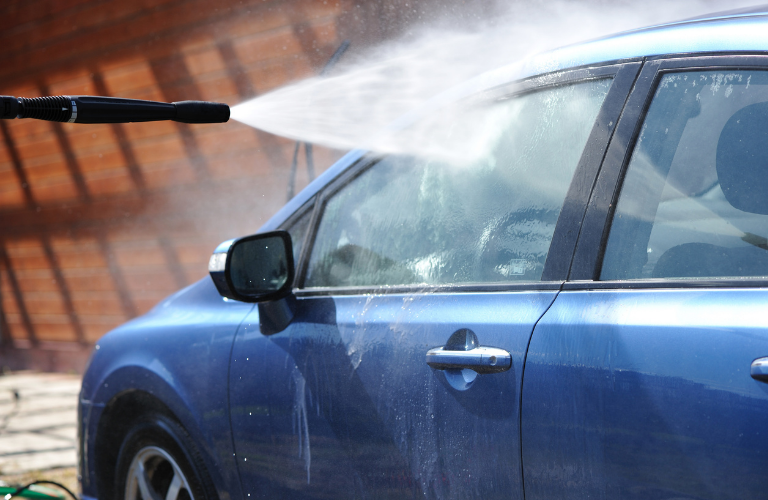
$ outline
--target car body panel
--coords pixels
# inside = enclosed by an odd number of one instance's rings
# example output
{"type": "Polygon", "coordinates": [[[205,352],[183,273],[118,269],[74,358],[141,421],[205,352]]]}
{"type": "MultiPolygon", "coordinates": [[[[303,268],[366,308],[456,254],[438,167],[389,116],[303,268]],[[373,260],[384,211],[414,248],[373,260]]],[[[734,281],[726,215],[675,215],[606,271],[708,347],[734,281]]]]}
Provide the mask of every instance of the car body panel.
{"type": "Polygon", "coordinates": [[[557,290],[535,292],[362,295],[298,298],[297,317],[285,331],[268,337],[259,332],[257,310],[242,325],[234,345],[230,379],[233,433],[243,491],[253,498],[522,498],[518,404],[523,358],[533,326],[557,295],[557,290]],[[430,369],[425,360],[428,349],[444,345],[452,333],[466,327],[475,332],[481,345],[506,349],[512,356],[512,370],[479,376],[467,391],[451,388],[443,372],[430,369]]]}
{"type": "Polygon", "coordinates": [[[764,416],[768,411],[768,385],[750,378],[751,361],[768,354],[768,333],[765,317],[768,295],[767,289],[673,290],[613,290],[563,291],[536,328],[528,351],[523,388],[522,433],[526,499],[555,498],[754,498],[768,487],[764,471],[768,465],[768,433],[763,428],[764,416]]]}
{"type": "MultiPolygon", "coordinates": [[[[87,436],[97,436],[99,418],[105,407],[122,395],[132,391],[142,391],[155,397],[167,406],[188,432],[205,458],[215,485],[222,496],[239,496],[237,475],[233,460],[226,391],[229,360],[233,339],[238,326],[254,305],[223,300],[208,277],[164,301],[149,313],[111,332],[100,340],[84,378],[81,396],[81,412],[90,417],[85,423],[87,436]]],[[[88,442],[87,479],[95,478],[95,466],[100,457],[96,453],[94,438],[88,442]]],[[[96,496],[95,481],[83,479],[84,494],[96,496]]]]}

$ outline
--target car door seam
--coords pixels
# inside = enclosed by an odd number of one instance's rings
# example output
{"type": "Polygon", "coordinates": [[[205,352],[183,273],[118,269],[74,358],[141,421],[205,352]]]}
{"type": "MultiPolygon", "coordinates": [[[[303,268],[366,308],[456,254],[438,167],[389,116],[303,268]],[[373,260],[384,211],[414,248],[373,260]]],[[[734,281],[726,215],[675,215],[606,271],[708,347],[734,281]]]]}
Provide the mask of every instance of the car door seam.
{"type": "Polygon", "coordinates": [[[548,312],[557,299],[564,286],[565,282],[562,282],[559,289],[555,293],[550,303],[542,314],[536,321],[533,326],[528,340],[523,358],[523,364],[521,372],[520,389],[518,407],[519,421],[518,425],[519,433],[520,459],[520,468],[521,486],[523,494],[523,500],[525,500],[525,481],[523,457],[523,453],[522,410],[525,369],[527,361],[527,357],[532,339],[539,322],[548,312]]]}

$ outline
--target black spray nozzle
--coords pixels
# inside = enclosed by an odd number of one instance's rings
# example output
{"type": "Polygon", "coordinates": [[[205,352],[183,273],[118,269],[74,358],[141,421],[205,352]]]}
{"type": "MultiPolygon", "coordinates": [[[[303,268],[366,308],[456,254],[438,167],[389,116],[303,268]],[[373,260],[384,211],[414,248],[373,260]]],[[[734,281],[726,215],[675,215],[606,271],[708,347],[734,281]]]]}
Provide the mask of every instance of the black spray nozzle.
{"type": "Polygon", "coordinates": [[[0,96],[0,119],[31,118],[52,121],[90,124],[140,122],[171,120],[186,123],[222,123],[228,121],[230,114],[229,105],[220,103],[201,101],[184,101],[169,103],[141,100],[93,96],[60,96],[33,98],[18,98],[10,96],[0,96]]]}

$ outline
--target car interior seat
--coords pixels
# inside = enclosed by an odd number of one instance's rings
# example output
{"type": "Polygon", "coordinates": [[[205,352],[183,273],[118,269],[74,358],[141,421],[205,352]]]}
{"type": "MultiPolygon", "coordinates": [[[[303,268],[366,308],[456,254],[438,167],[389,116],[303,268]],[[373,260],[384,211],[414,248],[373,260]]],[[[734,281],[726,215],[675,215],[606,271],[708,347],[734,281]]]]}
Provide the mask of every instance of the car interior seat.
{"type": "MultiPolygon", "coordinates": [[[[716,168],[720,186],[728,203],[738,210],[751,214],[768,215],[768,102],[761,102],[746,106],[738,111],[727,121],[718,140],[716,155],[716,168]]],[[[764,235],[745,234],[741,239],[749,245],[730,248],[704,243],[691,242],[672,247],[660,257],[653,271],[653,278],[673,277],[768,276],[768,247],[764,235]]],[[[768,222],[765,229],[768,234],[768,222]]]]}

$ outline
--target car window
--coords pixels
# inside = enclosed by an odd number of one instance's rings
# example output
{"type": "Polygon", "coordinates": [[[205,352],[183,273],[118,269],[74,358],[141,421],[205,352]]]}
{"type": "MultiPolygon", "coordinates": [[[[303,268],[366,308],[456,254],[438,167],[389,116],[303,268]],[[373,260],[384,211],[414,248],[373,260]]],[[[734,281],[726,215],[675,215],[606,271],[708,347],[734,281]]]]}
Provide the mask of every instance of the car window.
{"type": "Polygon", "coordinates": [[[768,103],[768,71],[703,71],[668,74],[661,79],[643,125],[629,165],[615,213],[604,256],[601,279],[740,277],[768,277],[768,103]]]}
{"type": "MultiPolygon", "coordinates": [[[[600,107],[610,86],[611,79],[601,79],[543,90],[495,103],[486,110],[496,118],[503,116],[502,125],[489,133],[494,135],[483,155],[469,163],[458,163],[426,157],[390,156],[380,160],[333,195],[325,205],[310,259],[305,284],[309,287],[474,283],[540,280],[555,226],[570,183],[600,107]]],[[[484,124],[481,112],[476,118],[480,127],[484,124]]]]}

